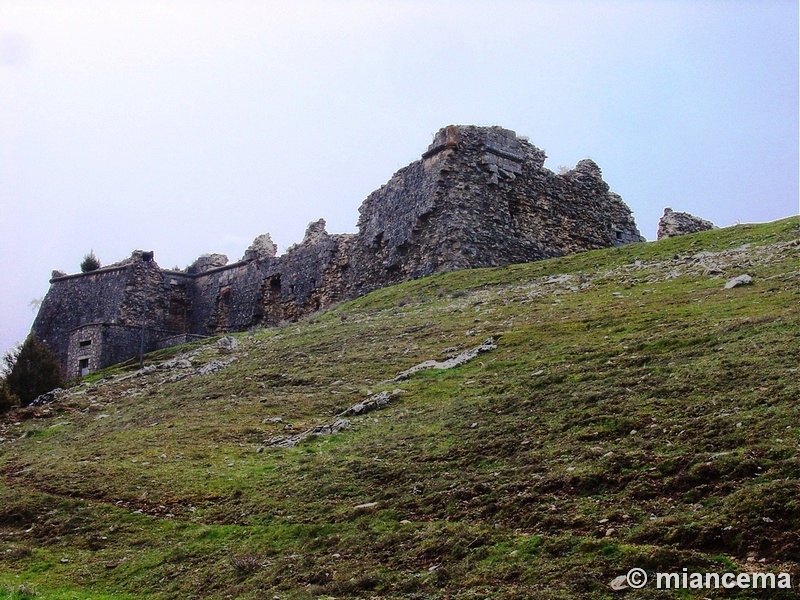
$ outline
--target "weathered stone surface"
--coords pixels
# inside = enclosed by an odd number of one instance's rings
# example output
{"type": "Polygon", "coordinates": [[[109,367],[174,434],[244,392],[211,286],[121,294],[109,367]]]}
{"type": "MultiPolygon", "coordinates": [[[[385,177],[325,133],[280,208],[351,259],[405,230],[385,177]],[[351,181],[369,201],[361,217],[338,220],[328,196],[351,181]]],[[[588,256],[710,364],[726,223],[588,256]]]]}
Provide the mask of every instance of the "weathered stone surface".
{"type": "Polygon", "coordinates": [[[63,397],[68,395],[68,391],[61,388],[56,388],[37,397],[28,405],[32,407],[40,407],[51,403],[63,397]]]}
{"type": "Polygon", "coordinates": [[[620,575],[612,580],[609,584],[610,588],[615,591],[621,591],[626,589],[630,587],[628,581],[627,575],[620,575]]]}
{"type": "Polygon", "coordinates": [[[509,130],[497,127],[451,126],[441,130],[421,159],[397,172],[388,183],[370,195],[360,207],[359,232],[352,251],[349,295],[358,295],[387,285],[444,271],[531,261],[586,250],[644,241],[636,228],[630,210],[602,179],[599,166],[585,159],[564,175],[557,175],[544,167],[545,153],[509,130]]]}
{"type": "Polygon", "coordinates": [[[230,358],[229,360],[223,361],[215,360],[199,368],[196,372],[196,374],[201,376],[215,373],[219,371],[235,360],[230,358]]]}
{"type": "Polygon", "coordinates": [[[677,212],[668,207],[664,209],[664,213],[659,221],[657,233],[657,239],[661,239],[699,232],[716,228],[714,224],[706,220],[684,212],[677,212]]]}
{"type": "Polygon", "coordinates": [[[585,159],[560,176],[545,168],[545,153],[511,131],[500,127],[451,126],[441,129],[420,159],[397,172],[385,185],[368,196],[359,210],[358,234],[328,234],[323,219],[310,223],[303,239],[279,257],[268,233],[257,237],[239,262],[229,264],[224,254],[203,255],[184,271],[159,269],[151,252],[136,251],[128,259],[89,273],[54,277],[34,323],[33,332],[59,355],[67,375],[74,376],[136,356],[142,347],[146,352],[196,337],[291,321],[335,303],[392,284],[440,272],[537,260],[581,251],[643,241],[626,204],[608,188],[596,163],[585,159]]]}
{"type": "Polygon", "coordinates": [[[187,359],[182,357],[178,357],[167,361],[163,362],[158,365],[158,368],[163,370],[184,369],[188,369],[193,367],[192,363],[187,359]]]}
{"type": "Polygon", "coordinates": [[[742,274],[730,280],[725,284],[724,289],[731,289],[737,287],[748,285],[752,284],[752,277],[748,274],[742,274]]]}
{"type": "Polygon", "coordinates": [[[277,254],[277,246],[273,241],[269,233],[258,235],[245,252],[242,259],[243,261],[256,260],[261,260],[270,258],[274,258],[277,254]]]}
{"type": "Polygon", "coordinates": [[[222,352],[231,352],[238,347],[238,341],[234,337],[230,336],[224,336],[217,341],[217,348],[222,352]]]}
{"type": "Polygon", "coordinates": [[[351,427],[351,422],[346,419],[338,419],[330,424],[318,425],[308,429],[296,435],[288,437],[278,436],[267,442],[271,445],[288,448],[293,447],[305,440],[311,437],[333,435],[351,427]]]}
{"type": "Polygon", "coordinates": [[[354,416],[362,415],[373,411],[382,409],[389,405],[392,400],[401,394],[404,390],[394,389],[392,392],[384,391],[374,394],[362,401],[355,404],[337,415],[337,417],[354,416]]]}
{"type": "Polygon", "coordinates": [[[209,270],[225,266],[228,262],[228,257],[223,254],[214,253],[212,254],[204,254],[199,257],[187,268],[187,272],[191,274],[196,274],[203,273],[209,270]]]}
{"type": "Polygon", "coordinates": [[[429,360],[414,366],[398,374],[394,381],[400,381],[406,379],[416,372],[433,369],[443,370],[458,367],[475,358],[480,354],[497,348],[494,338],[490,337],[481,344],[475,347],[464,351],[452,358],[442,361],[429,360]]]}

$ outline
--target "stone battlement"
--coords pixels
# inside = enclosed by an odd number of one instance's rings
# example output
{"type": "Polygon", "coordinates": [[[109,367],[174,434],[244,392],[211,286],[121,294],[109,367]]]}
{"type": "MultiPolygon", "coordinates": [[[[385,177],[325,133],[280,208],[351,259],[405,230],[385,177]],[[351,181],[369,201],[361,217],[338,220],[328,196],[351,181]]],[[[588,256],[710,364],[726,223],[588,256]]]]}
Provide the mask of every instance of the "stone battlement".
{"type": "Polygon", "coordinates": [[[228,264],[224,255],[204,255],[184,271],[160,269],[150,252],[135,251],[127,260],[86,274],[68,275],[56,272],[33,326],[33,333],[58,354],[68,377],[88,372],[137,355],[143,344],[146,351],[162,346],[166,340],[244,330],[293,320],[330,305],[393,284],[439,272],[525,262],[643,240],[627,206],[604,182],[599,167],[590,160],[580,161],[573,170],[559,176],[544,167],[545,153],[504,127],[450,126],[441,129],[420,159],[395,173],[389,181],[367,197],[359,209],[358,234],[328,234],[323,219],[310,223],[303,240],[279,256],[269,234],[258,236],[239,262],[228,264]]]}

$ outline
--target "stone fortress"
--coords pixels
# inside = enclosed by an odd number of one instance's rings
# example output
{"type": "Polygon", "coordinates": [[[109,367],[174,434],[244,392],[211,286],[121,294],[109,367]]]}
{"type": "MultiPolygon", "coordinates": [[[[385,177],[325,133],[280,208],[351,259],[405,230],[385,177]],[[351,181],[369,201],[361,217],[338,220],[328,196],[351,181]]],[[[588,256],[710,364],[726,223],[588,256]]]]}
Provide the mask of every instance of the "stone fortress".
{"type": "Polygon", "coordinates": [[[225,255],[203,255],[185,270],[161,269],[150,252],[136,251],[128,259],[90,272],[70,275],[55,271],[31,332],[57,354],[68,377],[78,376],[150,351],[202,336],[279,324],[383,287],[444,271],[518,263],[643,241],[628,207],[603,181],[600,169],[592,160],[582,160],[571,170],[559,175],[544,167],[545,153],[509,130],[499,127],[449,126],[440,130],[420,159],[400,170],[361,204],[356,234],[329,234],[322,219],[309,225],[303,240],[278,257],[269,234],[258,236],[239,262],[228,264],[225,255]]]}

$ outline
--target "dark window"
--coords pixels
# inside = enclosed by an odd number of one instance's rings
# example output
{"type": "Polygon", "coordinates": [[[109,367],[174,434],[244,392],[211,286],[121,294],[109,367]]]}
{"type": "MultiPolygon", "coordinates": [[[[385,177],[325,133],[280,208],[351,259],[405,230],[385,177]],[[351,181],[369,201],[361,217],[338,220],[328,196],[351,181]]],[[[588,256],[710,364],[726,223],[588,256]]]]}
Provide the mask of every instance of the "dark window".
{"type": "Polygon", "coordinates": [[[91,340],[83,340],[79,342],[79,346],[82,347],[86,347],[91,345],[91,340]]]}

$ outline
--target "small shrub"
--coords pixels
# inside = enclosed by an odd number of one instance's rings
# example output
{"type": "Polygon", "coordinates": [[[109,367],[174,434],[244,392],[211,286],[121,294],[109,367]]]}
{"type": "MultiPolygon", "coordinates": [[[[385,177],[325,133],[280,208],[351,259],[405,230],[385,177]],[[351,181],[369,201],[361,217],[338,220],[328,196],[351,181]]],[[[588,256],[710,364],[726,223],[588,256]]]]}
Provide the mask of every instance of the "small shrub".
{"type": "Polygon", "coordinates": [[[263,555],[259,554],[246,554],[234,555],[233,554],[229,555],[229,563],[240,573],[252,573],[262,568],[263,566],[263,555]]]}
{"type": "Polygon", "coordinates": [[[101,264],[91,249],[90,252],[85,255],[80,265],[81,271],[85,273],[97,270],[101,267],[101,264]]]}
{"type": "Polygon", "coordinates": [[[19,405],[19,399],[13,394],[4,380],[0,378],[0,414],[4,413],[19,405]]]}

